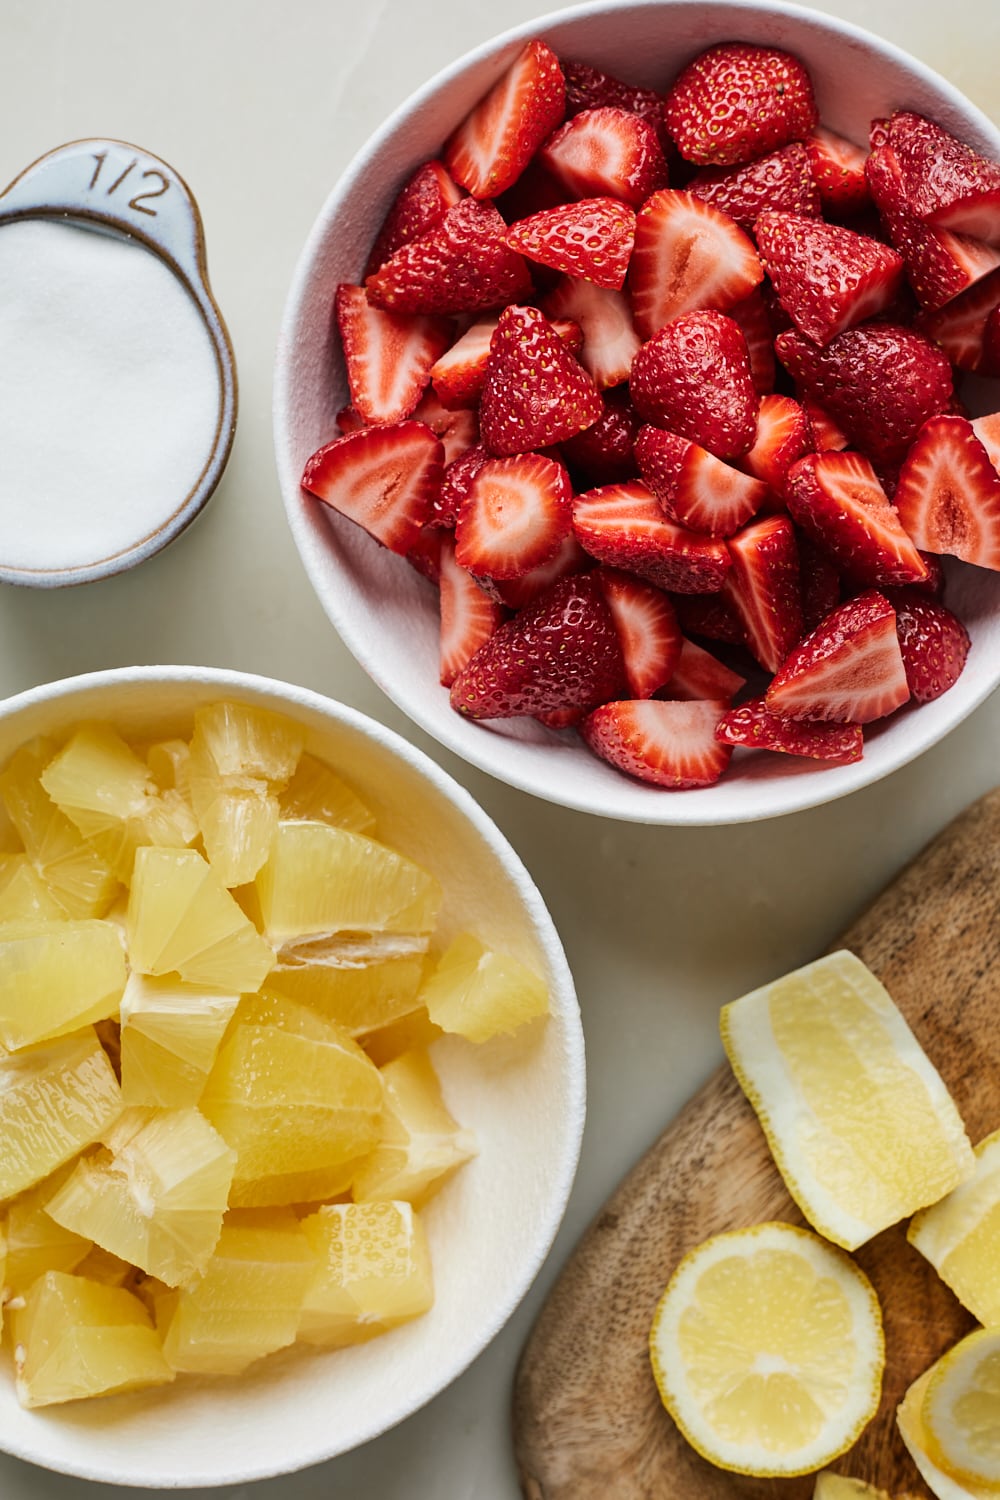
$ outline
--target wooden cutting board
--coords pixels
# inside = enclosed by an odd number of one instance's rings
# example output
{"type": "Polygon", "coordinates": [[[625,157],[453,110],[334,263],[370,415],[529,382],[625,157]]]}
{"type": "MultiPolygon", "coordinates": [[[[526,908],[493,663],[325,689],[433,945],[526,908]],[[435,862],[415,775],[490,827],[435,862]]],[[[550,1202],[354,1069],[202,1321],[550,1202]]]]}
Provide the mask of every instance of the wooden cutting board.
{"type": "MultiPolygon", "coordinates": [[[[689,1447],[658,1400],[646,1346],[653,1312],[667,1280],[683,1254],[710,1235],[767,1220],[803,1222],[772,1161],[765,1136],[726,1064],[702,1088],[629,1175],[592,1223],[544,1304],[521,1359],[514,1391],[514,1440],[523,1493],[530,1500],[731,1500],[740,1497],[810,1500],[815,1479],[761,1480],[734,1475],[712,1467],[689,1447]]],[[[972,806],[927,847],[834,946],[851,948],[881,978],[955,1097],[973,1143],[1000,1126],[1000,788],[972,806]]],[[[855,1257],[875,1284],[884,1310],[887,1358],[881,1407],[857,1445],[832,1467],[896,1493],[930,1496],[895,1431],[894,1411],[911,1381],[975,1324],[897,1225],[863,1247],[855,1257]]]]}

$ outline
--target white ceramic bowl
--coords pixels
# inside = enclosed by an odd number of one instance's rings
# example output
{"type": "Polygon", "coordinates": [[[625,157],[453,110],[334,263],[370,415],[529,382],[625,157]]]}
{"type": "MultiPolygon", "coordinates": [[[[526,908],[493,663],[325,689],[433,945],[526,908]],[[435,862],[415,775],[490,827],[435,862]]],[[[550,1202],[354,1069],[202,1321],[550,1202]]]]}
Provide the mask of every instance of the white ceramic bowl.
{"type": "Polygon", "coordinates": [[[990,155],[1000,158],[1000,131],[946,81],[896,47],[847,23],[791,5],[742,3],[738,0],[641,0],[637,3],[584,5],[533,21],[504,34],[441,72],[393,114],[364,147],[327,200],[302,251],[289,296],[278,349],[275,394],[275,433],[279,473],[291,530],[319,599],[349,648],[385,693],[412,719],[451,750],[505,782],[557,803],[617,818],[661,824],[717,824],[759,819],[806,808],[870,784],[916,757],[966,717],[1000,681],[1000,576],[970,567],[956,569],[947,597],[970,631],[974,645],[958,685],[933,704],[903,711],[871,733],[860,764],[828,768],[762,752],[738,753],[726,778],[710,789],[672,793],[632,781],[592,756],[573,734],[550,732],[527,718],[481,725],[454,714],[438,681],[438,625],[436,593],[407,564],[299,489],[305,459],[336,434],[335,413],[349,398],[330,313],[336,284],[359,278],[372,239],[396,191],[421,161],[437,154],[446,136],[530,37],[540,35],[559,53],[603,67],[634,82],[664,89],[682,65],[709,43],[738,39],[784,47],[799,56],[811,70],[823,120],[835,130],[864,143],[870,119],[904,106],[925,113],[990,155]]]}
{"type": "Polygon", "coordinates": [[[0,1360],[0,1449],[44,1467],[110,1483],[169,1488],[232,1484],[292,1471],[344,1452],[382,1432],[419,1408],[466,1368],[502,1327],[530,1286],[556,1234],[575,1175],[586,1105],[583,1038],[573,984],[556,931],[535,887],[512,848],[464,790],[407,742],[358,713],[304,689],[224,670],[164,667],[109,671],[46,685],[0,704],[0,764],[32,735],[61,735],[82,719],[107,719],[128,735],[189,729],[195,707],[230,696],[290,715],[306,728],[306,748],[341,770],[377,815],[380,836],[436,873],[446,893],[439,931],[444,938],[466,927],[514,953],[547,978],[552,1015],[530,1032],[476,1048],[455,1038],[439,1041],[433,1053],[448,1104],[458,1119],[477,1133],[479,1153],[425,1209],[438,1295],[428,1315],[357,1348],[331,1352],[286,1349],[237,1378],[183,1378],[160,1390],[25,1412],[15,1400],[9,1356],[0,1360]]]}

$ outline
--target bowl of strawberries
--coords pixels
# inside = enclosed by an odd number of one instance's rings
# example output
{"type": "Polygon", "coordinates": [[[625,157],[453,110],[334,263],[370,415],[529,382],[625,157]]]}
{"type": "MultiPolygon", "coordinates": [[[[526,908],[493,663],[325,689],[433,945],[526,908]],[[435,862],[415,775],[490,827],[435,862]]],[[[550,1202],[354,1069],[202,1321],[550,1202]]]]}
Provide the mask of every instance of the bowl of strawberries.
{"type": "Polygon", "coordinates": [[[580,6],[507,33],[442,72],[385,122],[331,193],[302,252],[289,297],[277,359],[274,434],[288,520],[309,576],[330,619],[375,682],[419,725],[465,759],[514,786],[573,808],[649,823],[732,823],[803,809],[867,785],[919,755],[983,702],[1000,676],[1000,131],[944,80],[890,44],[843,22],[789,5],[666,0],[580,6]]]}

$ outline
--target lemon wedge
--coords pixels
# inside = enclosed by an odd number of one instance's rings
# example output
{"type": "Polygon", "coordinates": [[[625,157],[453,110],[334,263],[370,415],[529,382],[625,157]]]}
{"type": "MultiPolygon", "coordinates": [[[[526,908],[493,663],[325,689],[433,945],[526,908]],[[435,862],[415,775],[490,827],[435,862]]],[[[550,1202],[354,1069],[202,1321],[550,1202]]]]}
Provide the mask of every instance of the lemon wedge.
{"type": "Polygon", "coordinates": [[[928,1453],[929,1441],[922,1417],[923,1404],[933,1371],[926,1372],[911,1385],[897,1411],[897,1427],[905,1447],[928,1488],[940,1500],[980,1500],[992,1500],[996,1493],[993,1489],[974,1484],[964,1485],[935,1464],[928,1453]]]}
{"type": "Polygon", "coordinates": [[[885,1357],[880,1307],[871,1284],[852,1260],[808,1231],[780,1223],[768,1223],[714,1237],[684,1256],[658,1304],[650,1335],[651,1361],[662,1400],[688,1442],[706,1459],[724,1469],[757,1476],[787,1476],[817,1471],[849,1448],[878,1408],[885,1357]]]}
{"type": "Polygon", "coordinates": [[[970,1334],[951,1349],[932,1367],[921,1409],[929,1456],[936,1465],[961,1483],[1000,1488],[1000,1329],[983,1329],[970,1334]]]}
{"type": "Polygon", "coordinates": [[[975,1146],[975,1174],[941,1201],[915,1216],[908,1230],[908,1241],[931,1262],[937,1273],[978,1321],[987,1326],[1000,1325],[1000,1258],[996,1252],[1000,1239],[1000,1130],[975,1146]]]}

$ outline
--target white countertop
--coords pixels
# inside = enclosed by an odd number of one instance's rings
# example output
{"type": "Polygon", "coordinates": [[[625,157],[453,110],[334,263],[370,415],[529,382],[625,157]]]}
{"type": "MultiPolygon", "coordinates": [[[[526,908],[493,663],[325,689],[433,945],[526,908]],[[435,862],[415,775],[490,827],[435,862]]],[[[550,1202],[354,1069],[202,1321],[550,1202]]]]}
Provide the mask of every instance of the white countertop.
{"type": "MultiPolygon", "coordinates": [[[[997,781],[1000,697],[994,697],[943,744],[886,781],[838,804],[769,823],[703,831],[647,828],[596,820],[535,801],[474,771],[420,734],[371,684],[339,642],[307,583],[287,529],[274,474],[270,413],[272,357],[285,293],[302,242],[327,192],[358,146],[392,108],[441,66],[507,26],[560,6],[557,0],[284,0],[7,0],[0,0],[0,184],[50,148],[76,138],[104,134],[140,144],[173,164],[192,186],[205,219],[210,277],[235,345],[241,387],[239,428],[228,472],[201,520],[159,557],[110,582],[55,592],[0,588],[0,693],[113,664],[191,662],[239,668],[298,682],[364,710],[420,744],[480,800],[528,863],[560,929],[577,982],[589,1049],[589,1115],[579,1176],[561,1234],[534,1290],[502,1335],[455,1386],[393,1432],[338,1461],[283,1479],[218,1492],[235,1500],[390,1500],[516,1500],[518,1490],[508,1436],[509,1392],[516,1358],[544,1292],[592,1215],[626,1170],[720,1059],[718,1006],[767,977],[812,957],[946,820],[997,781]]],[[[885,35],[940,70],[995,118],[1000,116],[1000,9],[993,0],[835,0],[821,7],[885,35]]],[[[0,1456],[2,1500],[105,1500],[132,1493],[63,1478],[0,1456]]]]}

